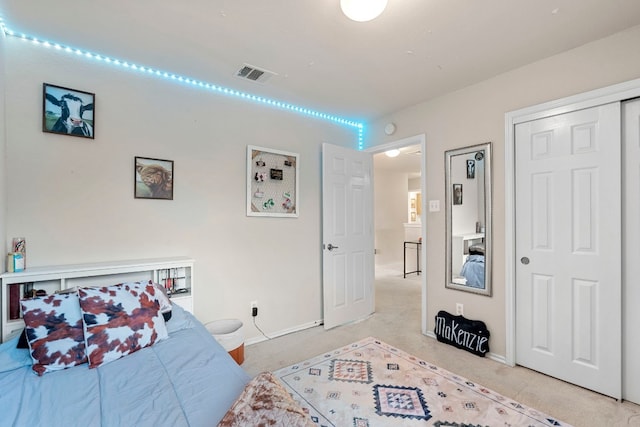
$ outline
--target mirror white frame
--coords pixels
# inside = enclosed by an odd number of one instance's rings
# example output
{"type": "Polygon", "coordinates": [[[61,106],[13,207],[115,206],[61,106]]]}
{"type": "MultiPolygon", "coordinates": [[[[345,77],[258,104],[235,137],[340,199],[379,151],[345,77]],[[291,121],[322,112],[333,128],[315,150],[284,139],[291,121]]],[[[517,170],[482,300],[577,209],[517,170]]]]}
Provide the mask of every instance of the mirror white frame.
{"type": "Polygon", "coordinates": [[[488,296],[492,296],[492,188],[491,165],[491,142],[445,151],[445,170],[446,246],[446,288],[454,289],[488,296]],[[484,256],[469,257],[469,250],[475,245],[484,246],[484,256]],[[484,264],[484,269],[477,271],[478,266],[484,264]],[[465,276],[461,275],[464,267],[465,276]],[[483,271],[484,276],[482,281],[481,275],[483,271]],[[471,274],[465,273],[471,270],[471,274]],[[463,265],[468,262],[468,266],[463,265]]]}

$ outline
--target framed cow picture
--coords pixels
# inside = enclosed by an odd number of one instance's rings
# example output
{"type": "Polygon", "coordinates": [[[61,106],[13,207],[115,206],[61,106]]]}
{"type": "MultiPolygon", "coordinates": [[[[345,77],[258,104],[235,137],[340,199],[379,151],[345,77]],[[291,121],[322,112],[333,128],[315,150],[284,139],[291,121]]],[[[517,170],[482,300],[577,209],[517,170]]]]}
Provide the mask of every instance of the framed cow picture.
{"type": "Polygon", "coordinates": [[[134,172],[134,197],[144,199],[156,199],[173,200],[174,161],[142,157],[135,157],[134,172]]]}
{"type": "Polygon", "coordinates": [[[53,85],[47,83],[43,83],[43,109],[42,124],[43,132],[47,132],[93,139],[95,127],[95,94],[53,85]]]}

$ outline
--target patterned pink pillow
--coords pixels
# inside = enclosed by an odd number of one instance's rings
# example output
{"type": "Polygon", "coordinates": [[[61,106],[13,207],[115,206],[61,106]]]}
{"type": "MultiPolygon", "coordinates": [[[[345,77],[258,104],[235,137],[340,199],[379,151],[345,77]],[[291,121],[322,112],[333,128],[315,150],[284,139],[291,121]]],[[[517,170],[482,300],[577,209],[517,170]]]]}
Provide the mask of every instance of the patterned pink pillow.
{"type": "Polygon", "coordinates": [[[83,316],[84,332],[90,369],[97,367],[149,346],[168,336],[164,321],[159,311],[159,303],[146,292],[134,293],[122,286],[116,286],[97,288],[83,288],[78,290],[81,311],[83,316]]]}
{"type": "Polygon", "coordinates": [[[25,326],[25,330],[33,363],[32,369],[39,375],[49,372],[65,369],[87,362],[84,339],[82,318],[77,294],[55,294],[45,297],[21,300],[25,326]]]}

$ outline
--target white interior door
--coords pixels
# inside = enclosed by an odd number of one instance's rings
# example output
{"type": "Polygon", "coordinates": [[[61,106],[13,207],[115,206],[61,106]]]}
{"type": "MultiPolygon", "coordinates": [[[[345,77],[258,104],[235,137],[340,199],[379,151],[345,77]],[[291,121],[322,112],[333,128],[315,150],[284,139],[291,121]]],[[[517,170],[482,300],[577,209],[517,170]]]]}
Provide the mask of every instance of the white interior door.
{"type": "Polygon", "coordinates": [[[372,167],[372,154],[348,149],[324,143],[323,148],[323,277],[324,325],[327,329],[366,317],[374,311],[374,249],[372,167]]]}
{"type": "Polygon", "coordinates": [[[516,363],[616,398],[621,397],[621,245],[620,104],[616,103],[519,124],[515,128],[516,206],[515,228],[516,232],[516,363]]]}
{"type": "Polygon", "coordinates": [[[624,152],[623,219],[623,341],[623,399],[640,404],[640,347],[640,339],[638,339],[637,327],[640,323],[640,311],[638,305],[640,301],[640,161],[640,100],[635,100],[623,104],[623,148],[624,152]]]}

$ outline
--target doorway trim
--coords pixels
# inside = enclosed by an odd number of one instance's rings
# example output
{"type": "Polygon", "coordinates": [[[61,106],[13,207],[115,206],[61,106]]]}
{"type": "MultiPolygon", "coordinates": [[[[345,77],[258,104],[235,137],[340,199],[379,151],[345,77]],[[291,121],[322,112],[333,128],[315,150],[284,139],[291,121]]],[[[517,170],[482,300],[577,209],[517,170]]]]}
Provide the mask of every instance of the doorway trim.
{"type": "MultiPolygon", "coordinates": [[[[416,135],[367,148],[363,151],[375,154],[412,145],[420,145],[421,153],[421,172],[420,183],[422,198],[421,203],[422,203],[420,219],[423,226],[421,232],[422,241],[424,242],[420,257],[420,262],[422,267],[421,284],[421,330],[423,335],[427,335],[427,321],[428,317],[427,308],[427,279],[428,263],[426,255],[427,249],[426,216],[428,204],[426,194],[426,133],[416,135]]],[[[375,266],[375,258],[373,262],[375,266]]]]}
{"type": "Polygon", "coordinates": [[[505,291],[506,349],[505,362],[510,366],[515,366],[516,356],[515,291],[515,272],[517,257],[515,250],[515,136],[514,128],[517,124],[592,107],[608,103],[622,101],[640,96],[640,78],[617,84],[517,110],[505,114],[505,278],[505,291]]]}

